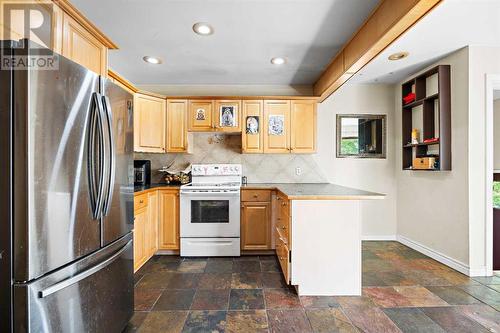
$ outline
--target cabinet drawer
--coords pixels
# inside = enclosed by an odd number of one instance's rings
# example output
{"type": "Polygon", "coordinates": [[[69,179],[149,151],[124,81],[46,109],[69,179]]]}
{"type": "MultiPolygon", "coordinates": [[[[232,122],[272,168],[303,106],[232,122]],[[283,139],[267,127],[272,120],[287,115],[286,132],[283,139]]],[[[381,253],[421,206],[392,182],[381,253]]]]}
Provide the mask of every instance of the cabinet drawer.
{"type": "Polygon", "coordinates": [[[241,201],[268,202],[271,200],[271,191],[269,190],[243,190],[241,193],[241,201]]]}
{"type": "Polygon", "coordinates": [[[145,194],[135,195],[134,198],[134,210],[139,210],[139,209],[147,207],[148,203],[148,197],[147,193],[143,193],[145,194]]]}
{"type": "Polygon", "coordinates": [[[282,239],[278,237],[277,241],[276,250],[277,255],[286,283],[289,284],[290,282],[290,274],[289,257],[290,251],[289,253],[288,247],[283,241],[282,239]]]}

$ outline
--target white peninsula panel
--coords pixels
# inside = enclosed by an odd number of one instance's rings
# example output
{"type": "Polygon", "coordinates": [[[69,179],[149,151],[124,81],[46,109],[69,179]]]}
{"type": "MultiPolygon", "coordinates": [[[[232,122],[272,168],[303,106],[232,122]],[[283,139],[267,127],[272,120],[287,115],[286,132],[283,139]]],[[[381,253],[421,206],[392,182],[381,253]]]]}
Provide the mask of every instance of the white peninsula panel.
{"type": "Polygon", "coordinates": [[[330,295],[361,295],[362,274],[361,269],[361,237],[360,200],[291,200],[291,231],[292,236],[291,278],[291,285],[297,285],[299,295],[321,296],[330,295]]]}

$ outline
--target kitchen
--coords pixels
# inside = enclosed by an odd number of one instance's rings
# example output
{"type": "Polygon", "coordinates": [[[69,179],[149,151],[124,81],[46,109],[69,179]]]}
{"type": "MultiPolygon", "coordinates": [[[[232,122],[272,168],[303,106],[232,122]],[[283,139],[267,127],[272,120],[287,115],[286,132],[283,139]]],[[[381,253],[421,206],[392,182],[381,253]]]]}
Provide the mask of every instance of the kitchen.
{"type": "Polygon", "coordinates": [[[500,330],[498,278],[488,266],[488,229],[478,223],[483,187],[471,185],[483,158],[471,159],[480,149],[463,149],[482,133],[469,116],[476,91],[485,84],[478,76],[500,71],[487,56],[500,50],[499,38],[483,32],[497,25],[494,13],[500,4],[493,0],[477,4],[455,0],[441,1],[257,1],[146,1],[147,5],[132,2],[64,0],[34,2],[2,0],[2,69],[0,73],[2,127],[2,169],[10,176],[2,180],[4,224],[0,232],[1,286],[1,330],[16,332],[205,332],[321,332],[325,331],[404,332],[500,330]],[[469,35],[456,18],[472,11],[477,28],[469,35]],[[462,34],[436,27],[445,18],[462,34]],[[421,35],[429,39],[429,46],[419,50],[421,35]],[[445,198],[461,203],[454,208],[441,201],[445,198]],[[489,50],[473,45],[495,45],[489,50]]]}

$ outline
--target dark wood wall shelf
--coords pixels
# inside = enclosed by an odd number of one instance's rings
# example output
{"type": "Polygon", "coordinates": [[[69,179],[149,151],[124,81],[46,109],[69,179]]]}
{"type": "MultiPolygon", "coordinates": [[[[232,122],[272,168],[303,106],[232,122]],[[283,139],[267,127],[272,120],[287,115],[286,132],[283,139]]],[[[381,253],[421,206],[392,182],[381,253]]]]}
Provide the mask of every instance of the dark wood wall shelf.
{"type": "Polygon", "coordinates": [[[402,104],[402,170],[427,171],[446,171],[451,170],[451,98],[450,65],[439,65],[402,84],[402,97],[406,96],[410,93],[415,93],[415,100],[407,104],[402,104]],[[434,169],[412,169],[414,157],[434,156],[438,162],[438,166],[434,169]],[[422,106],[422,118],[421,120],[422,128],[418,128],[421,142],[417,143],[411,143],[411,134],[414,124],[413,122],[414,108],[422,106]],[[437,79],[437,91],[427,95],[427,88],[428,80],[437,79]],[[424,140],[436,138],[440,139],[433,142],[423,142],[424,140]]]}

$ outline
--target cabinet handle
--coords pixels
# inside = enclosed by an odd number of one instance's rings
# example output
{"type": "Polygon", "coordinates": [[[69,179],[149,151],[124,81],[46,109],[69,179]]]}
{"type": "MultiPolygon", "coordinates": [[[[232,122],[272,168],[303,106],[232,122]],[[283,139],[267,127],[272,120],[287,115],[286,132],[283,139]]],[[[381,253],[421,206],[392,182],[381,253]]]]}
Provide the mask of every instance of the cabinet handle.
{"type": "Polygon", "coordinates": [[[284,230],[286,230],[286,226],[284,226],[280,227],[284,230]]]}
{"type": "Polygon", "coordinates": [[[258,198],[258,195],[256,194],[253,195],[254,198],[258,198]]]}
{"type": "Polygon", "coordinates": [[[139,203],[141,203],[141,204],[145,202],[142,200],[140,200],[139,203]]]}
{"type": "Polygon", "coordinates": [[[277,217],[277,220],[281,220],[281,218],[279,217],[277,217]]]}

